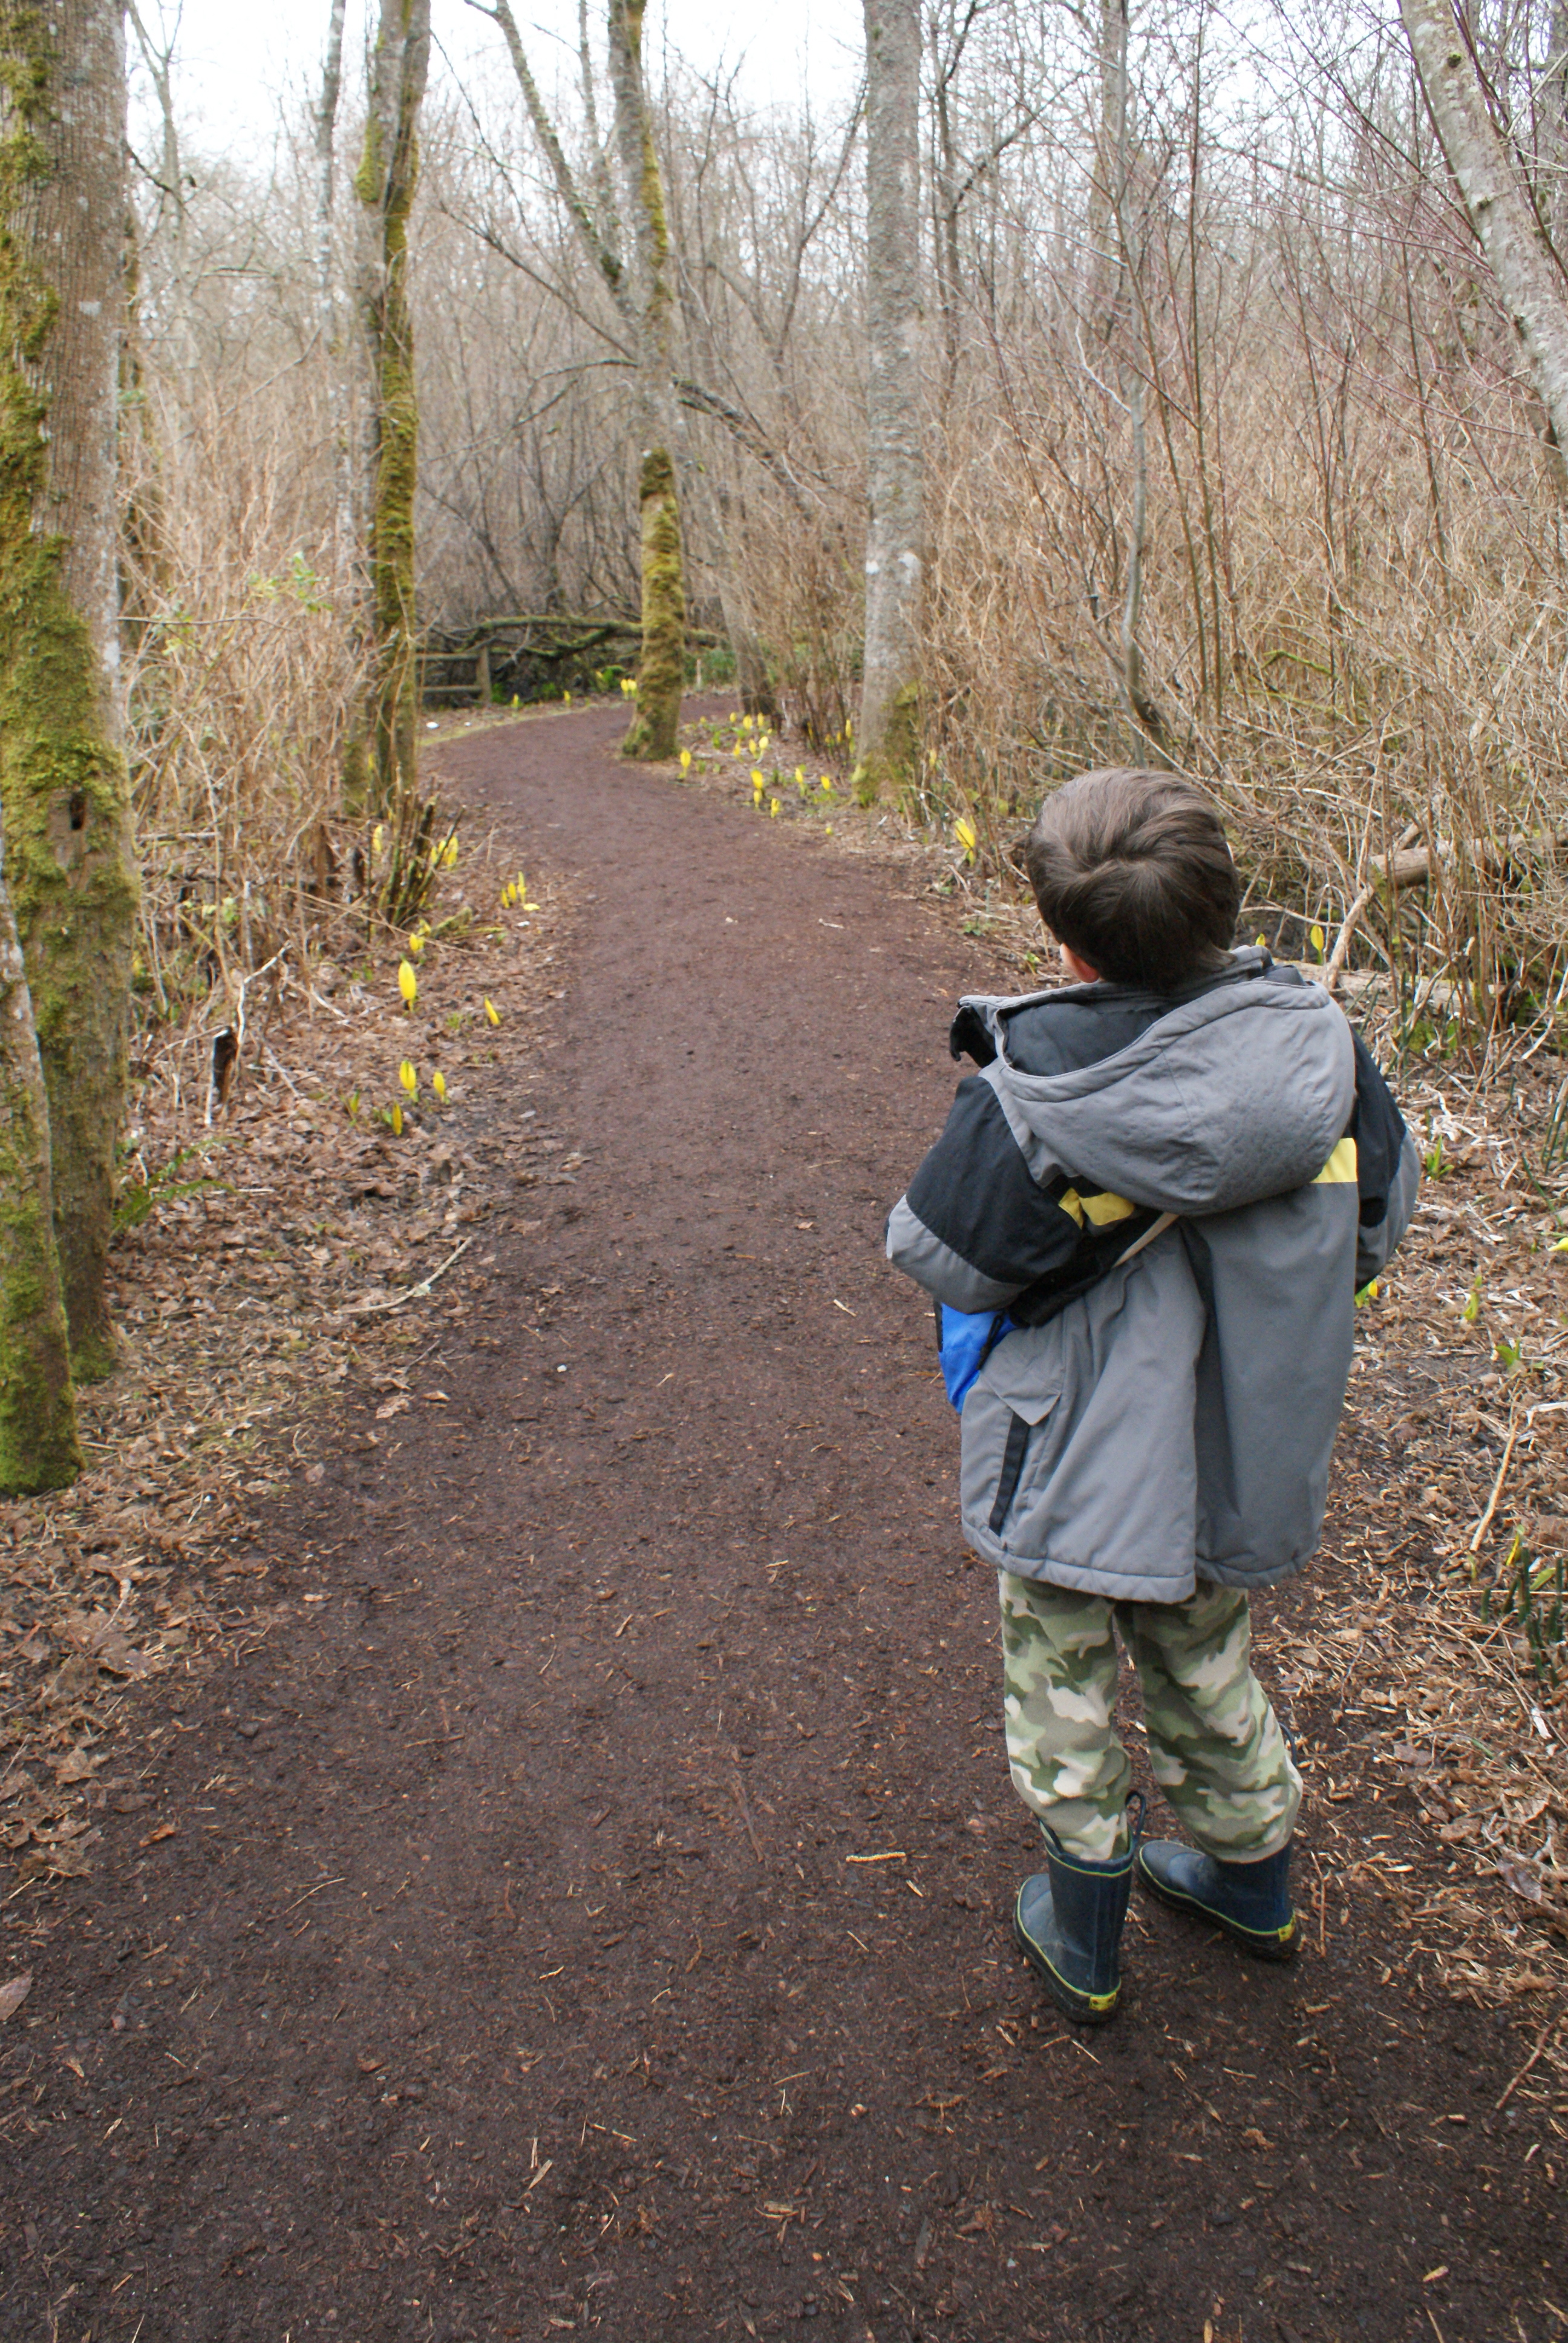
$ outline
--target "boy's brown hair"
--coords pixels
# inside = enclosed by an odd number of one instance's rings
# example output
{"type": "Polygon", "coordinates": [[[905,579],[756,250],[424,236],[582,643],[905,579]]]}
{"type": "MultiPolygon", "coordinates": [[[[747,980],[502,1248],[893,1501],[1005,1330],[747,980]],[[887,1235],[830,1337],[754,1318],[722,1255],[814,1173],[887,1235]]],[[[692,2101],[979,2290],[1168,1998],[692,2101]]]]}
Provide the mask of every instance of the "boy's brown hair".
{"type": "Polygon", "coordinates": [[[1169,992],[1219,964],[1231,946],[1241,901],[1240,883],[1218,812],[1202,790],[1172,774],[1140,769],[1105,769],[1080,775],[1047,798],[1022,847],[1025,864],[1042,920],[1059,941],[1111,980],[1169,992]]]}

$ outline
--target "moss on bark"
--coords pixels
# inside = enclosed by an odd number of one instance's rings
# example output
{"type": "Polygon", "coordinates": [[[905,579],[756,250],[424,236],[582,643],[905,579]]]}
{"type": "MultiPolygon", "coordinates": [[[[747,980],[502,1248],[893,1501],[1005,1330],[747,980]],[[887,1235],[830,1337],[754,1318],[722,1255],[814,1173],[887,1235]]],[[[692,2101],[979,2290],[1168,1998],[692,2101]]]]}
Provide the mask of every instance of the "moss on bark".
{"type": "Polygon", "coordinates": [[[653,761],[667,760],[676,756],[684,676],[686,616],[679,511],[673,463],[667,449],[655,448],[645,454],[641,464],[640,490],[643,635],[637,711],[622,748],[627,757],[653,761]]]}
{"type": "Polygon", "coordinates": [[[53,1225],[47,1106],[21,950],[8,896],[0,878],[0,1494],[10,1496],[67,1485],[82,1469],[70,1370],[69,1342],[53,1225]]]}
{"type": "Polygon", "coordinates": [[[367,733],[371,811],[390,813],[417,789],[417,644],[415,580],[415,502],[417,471],[417,404],[409,277],[408,222],[418,177],[417,124],[425,86],[429,41],[428,0],[393,0],[383,7],[364,151],[355,179],[356,192],[374,218],[378,243],[374,287],[367,303],[375,388],[374,447],[368,532],[369,608],[373,677],[367,733]]]}
{"type": "Polygon", "coordinates": [[[858,762],[851,779],[858,801],[865,807],[906,793],[920,771],[921,704],[919,685],[910,682],[895,693],[886,706],[880,739],[874,748],[868,749],[858,762]]]}
{"type": "Polygon", "coordinates": [[[47,1092],[55,1237],[75,1368],[85,1377],[108,1373],[115,1355],[103,1285],[112,1225],[115,1155],[124,1102],[130,973],[137,892],[130,835],[129,791],[109,662],[116,655],[113,391],[123,192],[123,88],[115,21],[74,0],[47,25],[33,9],[0,5],[0,773],[7,864],[47,1092]],[[56,77],[72,103],[55,102],[56,77]]]}

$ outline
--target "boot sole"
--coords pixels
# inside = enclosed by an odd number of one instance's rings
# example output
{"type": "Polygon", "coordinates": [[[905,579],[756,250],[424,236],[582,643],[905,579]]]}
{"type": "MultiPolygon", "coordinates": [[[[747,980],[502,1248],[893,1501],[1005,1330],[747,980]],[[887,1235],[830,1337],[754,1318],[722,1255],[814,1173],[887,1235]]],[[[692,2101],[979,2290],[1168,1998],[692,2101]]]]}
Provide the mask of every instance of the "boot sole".
{"type": "Polygon", "coordinates": [[[1299,1916],[1293,1914],[1287,1933],[1251,1931],[1198,1900],[1167,1886],[1144,1867],[1141,1855],[1134,1864],[1135,1879],[1141,1889],[1162,1906],[1200,1919],[1227,1936],[1255,1958],[1278,1963],[1293,1961],[1301,1948],[1302,1932],[1299,1916]]]}
{"type": "Polygon", "coordinates": [[[1014,1942],[1027,1962],[1040,1978],[1059,2008],[1073,2022],[1082,2025],[1103,2025],[1115,2016],[1121,1996],[1120,1983],[1112,1994],[1103,1996],[1085,1995],[1061,1977],[1022,1927],[1015,1910],[1011,1922],[1014,1942]]]}

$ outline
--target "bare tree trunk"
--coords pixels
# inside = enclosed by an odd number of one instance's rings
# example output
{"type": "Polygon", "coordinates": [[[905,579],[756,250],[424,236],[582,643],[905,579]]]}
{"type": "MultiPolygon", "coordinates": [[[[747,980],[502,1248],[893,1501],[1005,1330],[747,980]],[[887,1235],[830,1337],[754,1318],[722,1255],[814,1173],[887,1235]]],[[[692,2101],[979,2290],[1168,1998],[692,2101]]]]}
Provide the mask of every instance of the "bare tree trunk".
{"type": "Polygon", "coordinates": [[[318,329],[328,372],[328,405],[334,463],[334,584],[340,586],[355,544],[353,465],[337,269],[334,239],[336,126],[340,99],[346,0],[332,0],[320,98],[313,118],[317,166],[316,239],[318,329]]]}
{"type": "Polygon", "coordinates": [[[933,9],[930,21],[933,140],[933,241],[941,344],[940,400],[944,417],[955,387],[959,359],[960,284],[959,229],[962,198],[953,126],[954,87],[967,36],[977,12],[975,0],[969,0],[960,22],[946,21],[941,11],[933,9]]]}
{"type": "Polygon", "coordinates": [[[115,1358],[104,1283],[112,1228],[115,1158],[124,1106],[129,986],[136,890],[118,687],[116,396],[123,302],[125,73],[122,20],[116,0],[62,0],[45,15],[10,0],[0,10],[0,781],[8,863],[48,1097],[54,1216],[66,1313],[77,1374],[106,1374],[115,1358]]]}
{"type": "Polygon", "coordinates": [[[1568,256],[1563,248],[1568,234],[1568,0],[1553,0],[1550,23],[1550,57],[1543,94],[1545,121],[1545,159],[1548,166],[1545,210],[1547,222],[1560,261],[1568,256]]]}
{"type": "Polygon", "coordinates": [[[47,1102],[21,946],[0,866],[0,1495],[9,1496],[67,1485],[82,1468],[70,1371],[69,1343],[53,1223],[47,1102]]]}
{"type": "Polygon", "coordinates": [[[531,124],[581,247],[608,291],[629,342],[636,373],[639,472],[642,650],[636,715],[623,746],[623,755],[651,760],[667,759],[676,753],[684,673],[686,610],[679,494],[675,464],[677,398],[673,367],[673,301],[668,217],[641,65],[645,0],[608,0],[610,75],[623,199],[632,225],[631,267],[627,267],[607,175],[601,166],[586,23],[581,36],[584,94],[595,150],[589,194],[578,182],[532,75],[508,0],[469,0],[479,13],[490,15],[503,32],[531,124]]]}
{"type": "Polygon", "coordinates": [[[1126,254],[1126,206],[1129,156],[1128,0],[1101,0],[1099,35],[1099,116],[1094,177],[1091,185],[1089,212],[1090,311],[1091,327],[1101,342],[1111,339],[1122,315],[1126,254]]]}
{"type": "Polygon", "coordinates": [[[917,0],[864,0],[867,54],[867,171],[868,482],[869,514],[866,557],[866,614],[856,789],[865,801],[910,783],[918,774],[920,734],[919,629],[924,567],[919,274],[919,114],[920,35],[917,0]]]}
{"type": "Polygon", "coordinates": [[[1401,0],[1403,22],[1439,139],[1465,205],[1472,226],[1494,277],[1549,418],[1551,439],[1561,458],[1568,458],[1568,305],[1563,297],[1561,280],[1543,246],[1535,216],[1488,115],[1473,60],[1458,26],[1450,0],[1401,0]]]}
{"type": "Polygon", "coordinates": [[[128,0],[127,13],[158,104],[161,130],[161,156],[156,181],[159,196],[157,225],[160,231],[166,226],[167,276],[166,315],[163,337],[170,352],[181,397],[188,397],[196,355],[191,314],[191,289],[186,179],[173,96],[173,35],[161,49],[151,38],[135,0],[128,0]]]}
{"type": "Polygon", "coordinates": [[[417,674],[414,515],[417,479],[417,412],[408,274],[407,225],[417,185],[418,119],[427,76],[430,40],[429,0],[383,0],[373,55],[365,150],[355,184],[375,234],[365,290],[365,313],[371,356],[373,477],[368,528],[370,636],[373,662],[371,720],[372,799],[375,811],[387,811],[415,789],[417,674]]]}

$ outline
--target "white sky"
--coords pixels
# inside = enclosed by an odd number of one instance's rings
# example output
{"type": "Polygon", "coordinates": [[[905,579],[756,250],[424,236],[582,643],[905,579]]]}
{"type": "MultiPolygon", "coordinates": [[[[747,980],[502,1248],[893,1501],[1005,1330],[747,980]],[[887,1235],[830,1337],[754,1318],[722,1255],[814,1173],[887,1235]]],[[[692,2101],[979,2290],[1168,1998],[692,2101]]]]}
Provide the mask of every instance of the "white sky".
{"type": "MultiPolygon", "coordinates": [[[[161,21],[167,27],[178,17],[174,91],[186,141],[199,152],[259,159],[268,149],[280,103],[314,94],[318,85],[330,0],[266,0],[260,7],[222,0],[165,0],[161,21]]],[[[753,106],[793,105],[808,91],[817,111],[832,112],[858,80],[863,35],[860,0],[770,0],[745,8],[707,0],[651,0],[646,38],[651,62],[667,45],[705,75],[739,65],[739,90],[753,106]]],[[[499,33],[460,0],[434,0],[433,92],[447,74],[443,52],[467,78],[477,74],[509,87],[510,73],[499,33]]],[[[577,0],[514,0],[515,11],[537,75],[547,90],[575,59],[577,0]]],[[[344,98],[348,106],[361,79],[368,0],[349,0],[344,98]]],[[[135,107],[146,95],[133,35],[129,45],[135,107]]],[[[141,0],[142,19],[156,38],[160,0],[141,0]]],[[[590,17],[602,42],[603,0],[590,0],[590,17]]]]}

